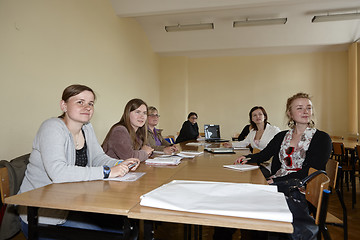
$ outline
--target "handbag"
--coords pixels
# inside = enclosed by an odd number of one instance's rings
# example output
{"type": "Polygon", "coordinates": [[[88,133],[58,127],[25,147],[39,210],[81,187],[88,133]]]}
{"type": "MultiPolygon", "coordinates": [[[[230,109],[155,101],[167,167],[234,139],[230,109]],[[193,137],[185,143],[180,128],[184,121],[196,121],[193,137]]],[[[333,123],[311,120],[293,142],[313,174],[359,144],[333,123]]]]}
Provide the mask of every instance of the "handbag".
{"type": "Polygon", "coordinates": [[[293,221],[292,223],[294,230],[292,234],[287,234],[287,238],[293,240],[316,240],[319,230],[318,226],[315,224],[315,220],[310,214],[308,204],[306,199],[304,190],[307,182],[316,176],[320,174],[326,174],[325,170],[318,170],[301,180],[297,179],[291,179],[284,181],[280,181],[273,184],[278,186],[278,192],[283,192],[286,198],[287,203],[290,210],[293,215],[293,221]]]}

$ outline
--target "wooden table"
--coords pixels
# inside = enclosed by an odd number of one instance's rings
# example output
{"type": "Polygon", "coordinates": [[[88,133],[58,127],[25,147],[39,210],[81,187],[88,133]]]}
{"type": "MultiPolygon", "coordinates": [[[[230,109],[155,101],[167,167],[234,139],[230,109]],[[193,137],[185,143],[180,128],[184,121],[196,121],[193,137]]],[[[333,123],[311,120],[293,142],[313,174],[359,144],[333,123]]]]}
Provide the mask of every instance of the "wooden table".
{"type": "MultiPolygon", "coordinates": [[[[156,167],[143,164],[138,168],[137,172],[145,172],[147,173],[135,182],[100,181],[95,181],[71,183],[53,184],[17,195],[6,198],[5,202],[8,204],[14,204],[27,206],[30,208],[35,208],[39,207],[57,209],[89,212],[111,214],[127,216],[134,219],[174,222],[178,223],[216,226],[269,231],[291,233],[293,230],[291,223],[242,218],[174,211],[139,206],[140,196],[160,186],[173,180],[189,180],[267,184],[259,169],[240,173],[235,170],[222,168],[224,164],[232,164],[237,156],[247,153],[244,149],[241,151],[236,151],[236,154],[220,154],[214,155],[207,152],[193,159],[183,159],[180,165],[176,166],[156,167]]],[[[189,147],[182,143],[182,149],[191,150],[203,150],[203,147],[189,147]]]]}

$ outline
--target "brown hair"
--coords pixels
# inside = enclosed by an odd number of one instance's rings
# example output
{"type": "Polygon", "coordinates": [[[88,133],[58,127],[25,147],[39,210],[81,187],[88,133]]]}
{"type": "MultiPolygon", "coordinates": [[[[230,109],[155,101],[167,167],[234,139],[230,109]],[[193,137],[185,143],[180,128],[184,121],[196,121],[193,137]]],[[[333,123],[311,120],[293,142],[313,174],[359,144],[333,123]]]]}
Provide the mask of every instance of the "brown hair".
{"type": "MultiPolygon", "coordinates": [[[[76,84],[72,85],[71,85],[65,88],[62,95],[62,100],[66,102],[72,97],[77,95],[84,91],[91,91],[94,96],[94,100],[96,100],[96,95],[92,89],[91,88],[84,85],[76,84]]],[[[59,116],[59,118],[63,118],[65,117],[65,113],[63,113],[63,114],[59,116]]]]}
{"type": "MultiPolygon", "coordinates": [[[[288,123],[287,123],[290,128],[294,128],[295,126],[296,125],[290,122],[292,121],[291,117],[288,116],[288,112],[292,111],[291,110],[291,105],[295,99],[303,98],[307,99],[311,101],[309,94],[301,92],[300,92],[287,99],[286,108],[286,115],[288,119],[288,123]]],[[[315,125],[314,121],[312,119],[311,122],[309,124],[310,127],[314,127],[315,125]]]]}
{"type": "Polygon", "coordinates": [[[140,148],[147,143],[147,119],[144,125],[144,126],[137,128],[139,129],[135,132],[133,127],[131,126],[130,119],[130,113],[138,108],[142,105],[145,105],[147,110],[148,110],[148,106],[147,105],[143,100],[135,98],[135,99],[130,100],[126,105],[122,116],[119,122],[118,122],[112,126],[104,141],[105,142],[107,141],[113,128],[119,125],[123,125],[128,131],[132,140],[134,149],[138,149],[140,148]],[[143,142],[142,146],[140,146],[137,140],[138,137],[143,142]]]}
{"type": "Polygon", "coordinates": [[[265,129],[268,122],[267,120],[268,120],[267,112],[265,110],[262,106],[256,106],[252,108],[249,113],[250,122],[251,128],[252,128],[257,131],[258,129],[257,130],[257,125],[252,120],[252,113],[256,110],[260,109],[262,112],[265,118],[264,121],[264,129],[265,129]]]}

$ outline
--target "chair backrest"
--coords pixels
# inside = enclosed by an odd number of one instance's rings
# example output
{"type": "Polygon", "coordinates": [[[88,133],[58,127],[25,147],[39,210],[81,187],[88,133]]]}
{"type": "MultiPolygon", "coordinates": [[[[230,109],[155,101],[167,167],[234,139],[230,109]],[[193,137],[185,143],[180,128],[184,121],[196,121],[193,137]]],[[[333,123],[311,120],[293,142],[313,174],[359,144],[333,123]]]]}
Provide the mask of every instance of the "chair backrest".
{"type": "Polygon", "coordinates": [[[257,148],[253,148],[253,154],[259,153],[261,150],[257,148]]]}
{"type": "Polygon", "coordinates": [[[329,159],[326,165],[326,171],[328,176],[330,180],[330,181],[329,185],[331,189],[335,189],[336,185],[337,178],[338,172],[338,170],[339,162],[333,159],[329,159]]]}
{"type": "Polygon", "coordinates": [[[333,149],[333,151],[334,155],[339,156],[344,156],[345,152],[344,144],[341,142],[334,142],[332,143],[333,149]]]}
{"type": "Polygon", "coordinates": [[[172,144],[176,143],[175,142],[175,136],[173,135],[168,135],[170,136],[166,136],[164,139],[168,142],[172,144]]]}
{"type": "Polygon", "coordinates": [[[360,145],[356,145],[355,148],[355,154],[358,160],[359,158],[360,160],[360,145]]]}
{"type": "MultiPolygon", "coordinates": [[[[315,224],[319,225],[319,221],[321,206],[323,194],[323,190],[327,190],[329,186],[330,181],[329,177],[324,174],[319,174],[308,182],[306,188],[306,197],[307,201],[311,203],[316,209],[316,213],[315,224]]],[[[318,170],[311,168],[310,167],[309,174],[310,174],[318,170]]]]}
{"type": "Polygon", "coordinates": [[[5,198],[9,196],[10,196],[10,187],[8,171],[6,167],[2,167],[1,169],[0,167],[0,181],[1,199],[2,203],[4,203],[5,198]]]}

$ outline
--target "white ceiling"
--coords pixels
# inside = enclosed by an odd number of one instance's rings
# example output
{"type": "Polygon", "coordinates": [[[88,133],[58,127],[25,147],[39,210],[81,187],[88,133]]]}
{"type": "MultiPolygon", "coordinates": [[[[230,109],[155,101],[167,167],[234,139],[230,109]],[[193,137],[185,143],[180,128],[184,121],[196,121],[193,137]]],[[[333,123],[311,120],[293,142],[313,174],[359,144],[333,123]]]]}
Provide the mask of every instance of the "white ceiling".
{"type": "Polygon", "coordinates": [[[113,8],[119,17],[134,17],[143,28],[155,52],[164,56],[179,56],[198,57],[244,55],[275,54],[297,53],[319,51],[336,51],[346,49],[349,44],[360,38],[360,19],[356,20],[337,21],[318,23],[310,22],[314,15],[320,15],[360,11],[360,0],[111,0],[113,8]],[[233,28],[232,23],[236,20],[272,18],[279,18],[287,16],[287,23],[283,25],[275,25],[244,27],[233,28]],[[164,26],[169,25],[206,23],[213,22],[215,27],[213,30],[205,30],[178,32],[166,32],[164,26]]]}

